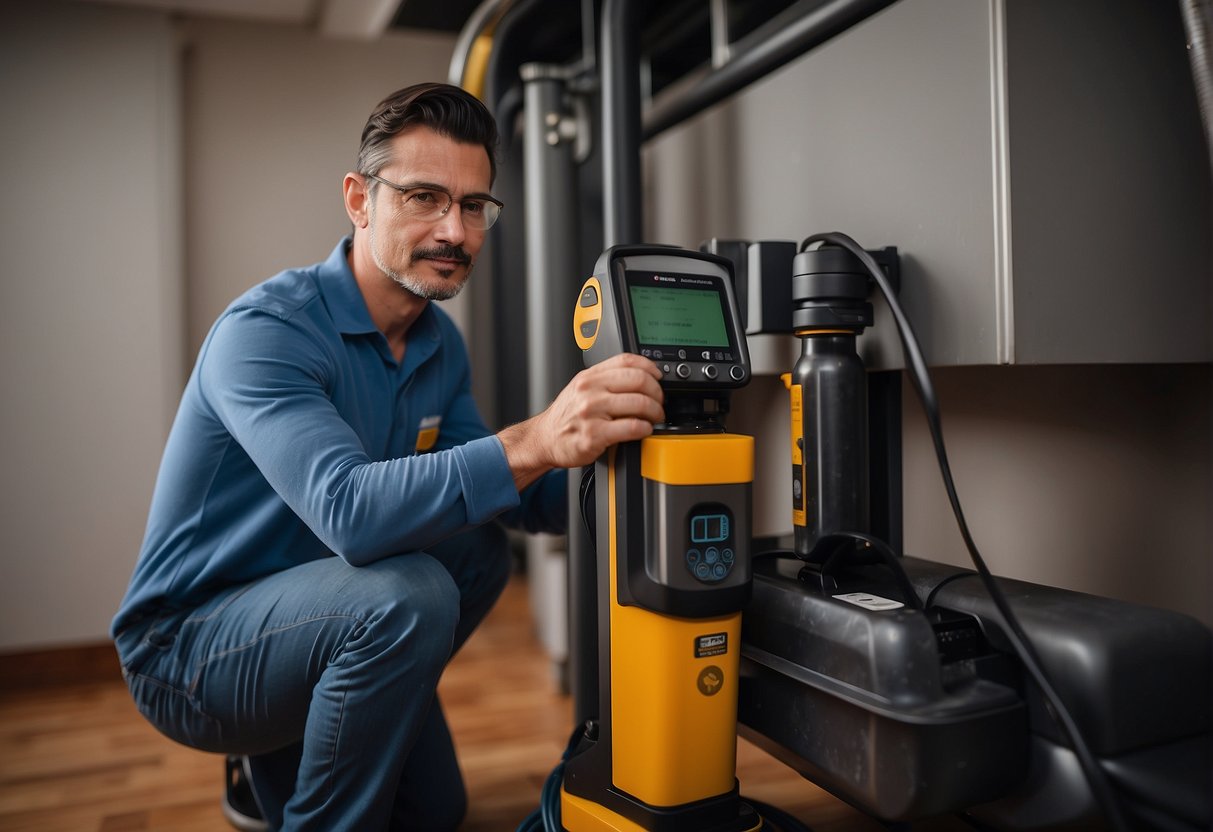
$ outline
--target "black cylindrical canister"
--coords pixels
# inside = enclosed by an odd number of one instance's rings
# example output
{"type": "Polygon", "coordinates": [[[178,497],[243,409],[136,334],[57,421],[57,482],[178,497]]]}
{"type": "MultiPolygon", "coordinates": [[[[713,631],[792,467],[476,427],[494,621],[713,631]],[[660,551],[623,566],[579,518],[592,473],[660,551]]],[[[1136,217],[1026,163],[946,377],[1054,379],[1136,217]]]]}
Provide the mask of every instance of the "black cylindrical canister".
{"type": "Polygon", "coordinates": [[[803,515],[804,522],[794,524],[794,546],[797,556],[808,560],[815,545],[822,536],[841,531],[868,532],[870,523],[868,464],[867,387],[866,370],[855,348],[855,334],[836,334],[802,335],[802,350],[792,374],[793,398],[799,393],[801,460],[801,471],[794,471],[794,501],[799,490],[803,510],[794,515],[803,515]]]}
{"type": "Polygon", "coordinates": [[[818,539],[837,532],[870,532],[870,515],[866,370],[856,348],[856,336],[872,323],[872,307],[866,300],[868,285],[862,265],[845,250],[827,248],[803,252],[795,258],[793,285],[793,319],[803,348],[789,380],[792,403],[794,550],[799,558],[811,559],[818,539]]]}

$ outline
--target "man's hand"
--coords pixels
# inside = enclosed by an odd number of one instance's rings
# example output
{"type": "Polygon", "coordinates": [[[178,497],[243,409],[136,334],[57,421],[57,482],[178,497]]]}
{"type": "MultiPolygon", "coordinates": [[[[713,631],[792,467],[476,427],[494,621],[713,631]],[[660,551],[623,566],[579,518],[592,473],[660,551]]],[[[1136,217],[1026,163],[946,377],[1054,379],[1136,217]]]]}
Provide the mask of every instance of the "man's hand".
{"type": "Polygon", "coordinates": [[[659,383],[662,374],[650,360],[634,354],[624,353],[584,370],[572,379],[546,410],[529,420],[506,428],[499,435],[519,491],[552,468],[571,468],[591,464],[610,446],[621,442],[638,440],[652,433],[653,424],[664,420],[663,393],[659,383]]]}

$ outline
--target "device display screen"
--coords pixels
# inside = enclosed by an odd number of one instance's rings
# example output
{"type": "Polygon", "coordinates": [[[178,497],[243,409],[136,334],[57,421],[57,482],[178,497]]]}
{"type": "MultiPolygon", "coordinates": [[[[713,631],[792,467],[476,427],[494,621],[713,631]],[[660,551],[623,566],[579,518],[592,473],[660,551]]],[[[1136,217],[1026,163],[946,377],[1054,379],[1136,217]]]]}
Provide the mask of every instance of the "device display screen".
{"type": "Polygon", "coordinates": [[[729,536],[729,517],[724,514],[710,514],[706,515],[696,515],[691,518],[691,542],[697,544],[715,543],[727,540],[729,536]]]}
{"type": "Polygon", "coordinates": [[[627,282],[637,339],[641,345],[657,347],[690,347],[732,350],[724,307],[724,290],[714,278],[705,275],[663,274],[627,271],[627,282]]]}

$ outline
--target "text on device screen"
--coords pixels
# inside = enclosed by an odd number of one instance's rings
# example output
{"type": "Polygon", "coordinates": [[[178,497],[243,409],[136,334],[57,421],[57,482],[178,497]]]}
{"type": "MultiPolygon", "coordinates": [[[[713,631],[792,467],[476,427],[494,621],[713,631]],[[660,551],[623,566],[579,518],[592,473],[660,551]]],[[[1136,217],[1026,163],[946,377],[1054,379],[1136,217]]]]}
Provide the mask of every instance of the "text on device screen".
{"type": "Polygon", "coordinates": [[[711,278],[692,275],[627,272],[628,286],[638,342],[642,344],[682,347],[729,347],[730,343],[721,298],[722,290],[711,278]]]}

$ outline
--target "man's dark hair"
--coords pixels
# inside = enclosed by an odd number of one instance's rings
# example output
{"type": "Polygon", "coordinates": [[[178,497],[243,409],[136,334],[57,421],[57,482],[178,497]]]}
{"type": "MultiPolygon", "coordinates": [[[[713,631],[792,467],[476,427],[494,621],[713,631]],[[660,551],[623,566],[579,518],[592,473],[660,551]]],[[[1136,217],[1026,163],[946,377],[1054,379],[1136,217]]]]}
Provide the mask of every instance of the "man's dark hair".
{"type": "Polygon", "coordinates": [[[494,118],[481,101],[461,88],[447,84],[429,82],[413,85],[394,92],[376,106],[363,129],[357,171],[361,174],[376,174],[392,159],[390,144],[391,139],[405,129],[423,125],[455,141],[482,145],[485,149],[491,166],[491,183],[495,178],[498,135],[494,118]]]}

